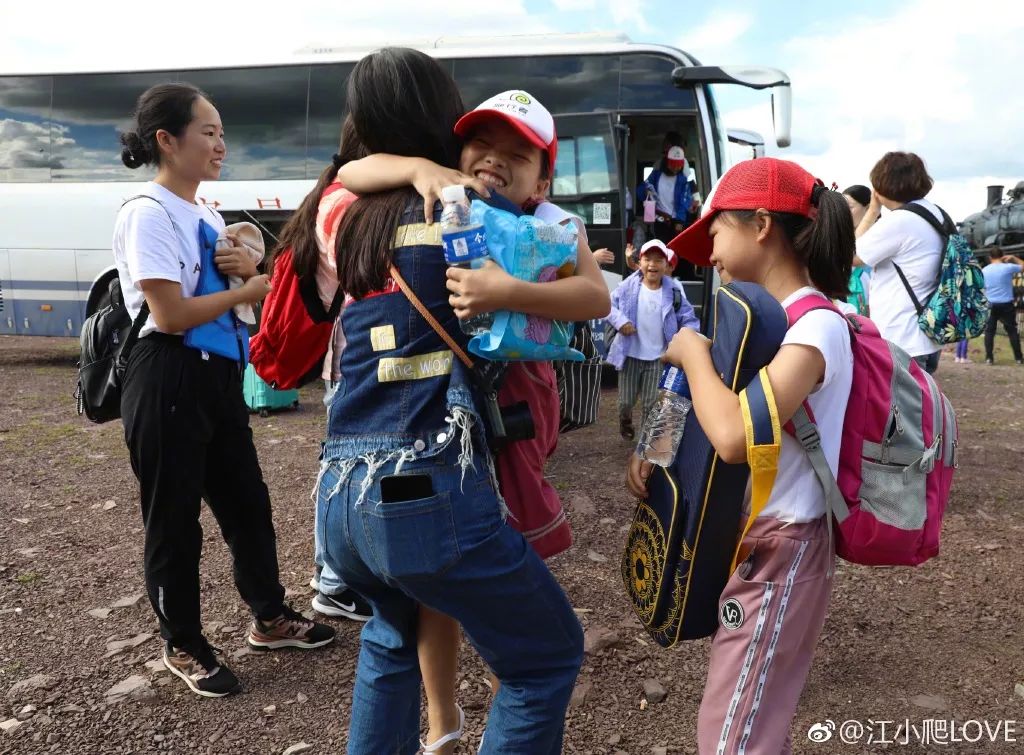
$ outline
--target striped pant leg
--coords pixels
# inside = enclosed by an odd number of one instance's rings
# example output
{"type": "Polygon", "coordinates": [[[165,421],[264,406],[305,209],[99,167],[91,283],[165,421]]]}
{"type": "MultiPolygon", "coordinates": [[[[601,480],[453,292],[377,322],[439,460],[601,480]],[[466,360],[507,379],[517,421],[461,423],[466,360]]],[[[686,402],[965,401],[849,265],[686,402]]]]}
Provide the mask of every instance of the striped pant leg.
{"type": "Polygon", "coordinates": [[[767,517],[757,519],[742,547],[749,555],[729,580],[719,602],[719,627],[713,639],[708,677],[698,716],[699,755],[784,755],[791,752],[790,726],[814,656],[817,640],[824,623],[832,580],[828,572],[833,559],[823,518],[811,523],[789,525],[780,531],[782,523],[767,517]]]}
{"type": "Polygon", "coordinates": [[[640,384],[642,361],[632,357],[626,357],[623,366],[618,375],[618,406],[620,418],[630,418],[640,390],[640,384]]]}
{"type": "Polygon", "coordinates": [[[641,424],[657,399],[659,380],[662,366],[660,360],[643,361],[640,375],[639,398],[641,409],[641,424]]]}

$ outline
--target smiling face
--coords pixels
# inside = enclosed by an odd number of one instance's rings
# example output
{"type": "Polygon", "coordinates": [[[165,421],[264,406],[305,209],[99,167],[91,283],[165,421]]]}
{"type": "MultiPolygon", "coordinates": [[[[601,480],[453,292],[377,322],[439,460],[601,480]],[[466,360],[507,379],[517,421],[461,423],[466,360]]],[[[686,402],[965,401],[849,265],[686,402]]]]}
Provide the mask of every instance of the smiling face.
{"type": "Polygon", "coordinates": [[[161,166],[188,180],[199,182],[219,178],[227,152],[221,119],[217,110],[209,101],[200,97],[193,104],[191,121],[178,138],[163,130],[157,131],[157,139],[161,149],[161,166]]]}
{"type": "Polygon", "coordinates": [[[470,134],[462,151],[459,170],[482,180],[490,187],[518,206],[523,206],[530,199],[541,200],[545,197],[550,181],[542,177],[543,155],[541,150],[529,142],[511,126],[500,120],[496,119],[481,124],[470,134]]]}
{"type": "Polygon", "coordinates": [[[761,247],[758,236],[762,233],[762,227],[757,221],[745,222],[720,211],[707,230],[713,242],[713,249],[710,260],[721,276],[742,281],[760,282],[761,247]]]}
{"type": "Polygon", "coordinates": [[[650,249],[641,255],[640,260],[639,269],[643,276],[645,284],[651,287],[660,286],[662,279],[669,269],[669,264],[664,254],[660,251],[656,249],[650,249]]]}

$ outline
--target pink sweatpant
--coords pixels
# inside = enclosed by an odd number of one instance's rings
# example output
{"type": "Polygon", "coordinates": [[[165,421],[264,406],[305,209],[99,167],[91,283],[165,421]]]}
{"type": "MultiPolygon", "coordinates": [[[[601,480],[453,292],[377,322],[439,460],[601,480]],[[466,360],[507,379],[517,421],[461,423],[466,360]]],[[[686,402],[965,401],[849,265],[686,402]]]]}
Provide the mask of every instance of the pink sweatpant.
{"type": "Polygon", "coordinates": [[[731,577],[719,601],[719,627],[713,638],[708,676],[698,718],[698,742],[700,755],[776,755],[791,753],[790,727],[824,621],[831,590],[830,566],[834,563],[824,517],[811,523],[787,524],[771,517],[758,517],[742,544],[740,565],[731,577]]]}

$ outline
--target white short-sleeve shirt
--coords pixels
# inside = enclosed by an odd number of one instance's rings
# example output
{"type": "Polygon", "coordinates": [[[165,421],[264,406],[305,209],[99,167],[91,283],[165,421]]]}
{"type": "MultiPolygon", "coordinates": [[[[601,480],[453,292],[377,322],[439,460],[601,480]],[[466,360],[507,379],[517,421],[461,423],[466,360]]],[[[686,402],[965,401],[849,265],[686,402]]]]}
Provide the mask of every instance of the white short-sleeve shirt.
{"type": "Polygon", "coordinates": [[[641,283],[638,304],[636,329],[639,343],[639,350],[635,358],[648,361],[656,360],[660,358],[665,349],[662,307],[663,295],[661,286],[653,290],[641,283]]]}
{"type": "MultiPolygon", "coordinates": [[[[898,345],[912,357],[928,355],[939,350],[940,346],[929,339],[920,329],[913,303],[894,266],[898,264],[922,304],[936,289],[943,248],[941,236],[926,220],[908,211],[892,211],[884,214],[856,243],[857,256],[872,269],[868,291],[870,315],[884,338],[898,345]]],[[[928,210],[941,222],[943,217],[936,206],[926,200],[915,200],[928,210]]]]}
{"type": "MultiPolygon", "coordinates": [[[[155,182],[148,182],[139,193],[157,200],[133,199],[121,207],[116,219],[112,246],[124,301],[132,319],[137,316],[145,300],[139,282],[149,279],[160,279],[180,283],[183,298],[194,296],[200,269],[199,222],[203,219],[220,233],[226,228],[223,219],[213,208],[188,202],[155,182]]],[[[159,330],[151,316],[140,330],[140,337],[159,330]]]]}
{"type": "MultiPolygon", "coordinates": [[[[840,315],[830,310],[814,310],[805,315],[787,331],[782,345],[798,344],[816,348],[825,360],[824,378],[807,398],[819,431],[823,451],[833,474],[837,474],[843,426],[852,382],[853,360],[848,322],[840,315]]],[[[760,516],[771,516],[783,521],[796,523],[813,521],[825,514],[825,498],[823,489],[814,472],[806,452],[797,440],[783,430],[778,470],[772,493],[760,516]]],[[[782,303],[784,308],[808,294],[826,297],[815,289],[806,287],[792,294],[782,303]]]]}

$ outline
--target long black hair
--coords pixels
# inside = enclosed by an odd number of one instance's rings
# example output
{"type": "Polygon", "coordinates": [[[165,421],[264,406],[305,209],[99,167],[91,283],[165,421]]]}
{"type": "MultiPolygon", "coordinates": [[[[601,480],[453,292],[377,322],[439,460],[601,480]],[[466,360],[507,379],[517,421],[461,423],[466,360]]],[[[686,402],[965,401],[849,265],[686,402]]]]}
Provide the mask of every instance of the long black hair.
{"type": "MultiPolygon", "coordinates": [[[[382,152],[405,156],[425,158],[448,167],[457,167],[462,146],[454,133],[454,124],[465,110],[461,96],[453,79],[432,57],[408,48],[388,47],[366,56],[356,64],[348,80],[347,97],[350,118],[358,138],[368,153],[382,152]]],[[[336,239],[336,254],[339,285],[351,296],[359,298],[384,286],[392,256],[392,243],[402,214],[416,193],[409,187],[359,198],[346,212],[342,219],[336,239]]]]}
{"type": "MultiPolygon", "coordinates": [[[[814,286],[831,298],[845,300],[849,293],[848,288],[856,245],[851,212],[842,194],[816,185],[812,194],[812,203],[817,209],[814,219],[795,213],[773,212],[769,213],[790,243],[797,257],[808,269],[809,276],[814,286]]],[[[729,219],[747,223],[754,222],[757,210],[722,211],[729,219]]]]}
{"type": "Polygon", "coordinates": [[[339,150],[322,172],[314,188],[303,200],[281,231],[273,257],[288,247],[292,248],[293,269],[300,279],[309,280],[316,275],[320,252],[316,235],[316,224],[321,198],[326,188],[335,181],[340,167],[346,163],[365,157],[368,153],[357,134],[351,118],[347,116],[342,125],[339,150]]]}
{"type": "Polygon", "coordinates": [[[156,135],[157,131],[164,130],[176,137],[180,137],[193,119],[193,105],[199,98],[210,100],[209,96],[197,87],[187,83],[166,83],[150,87],[138,98],[131,128],[121,133],[119,139],[122,147],[121,160],[128,168],[133,169],[146,165],[159,166],[161,157],[156,135]]]}

